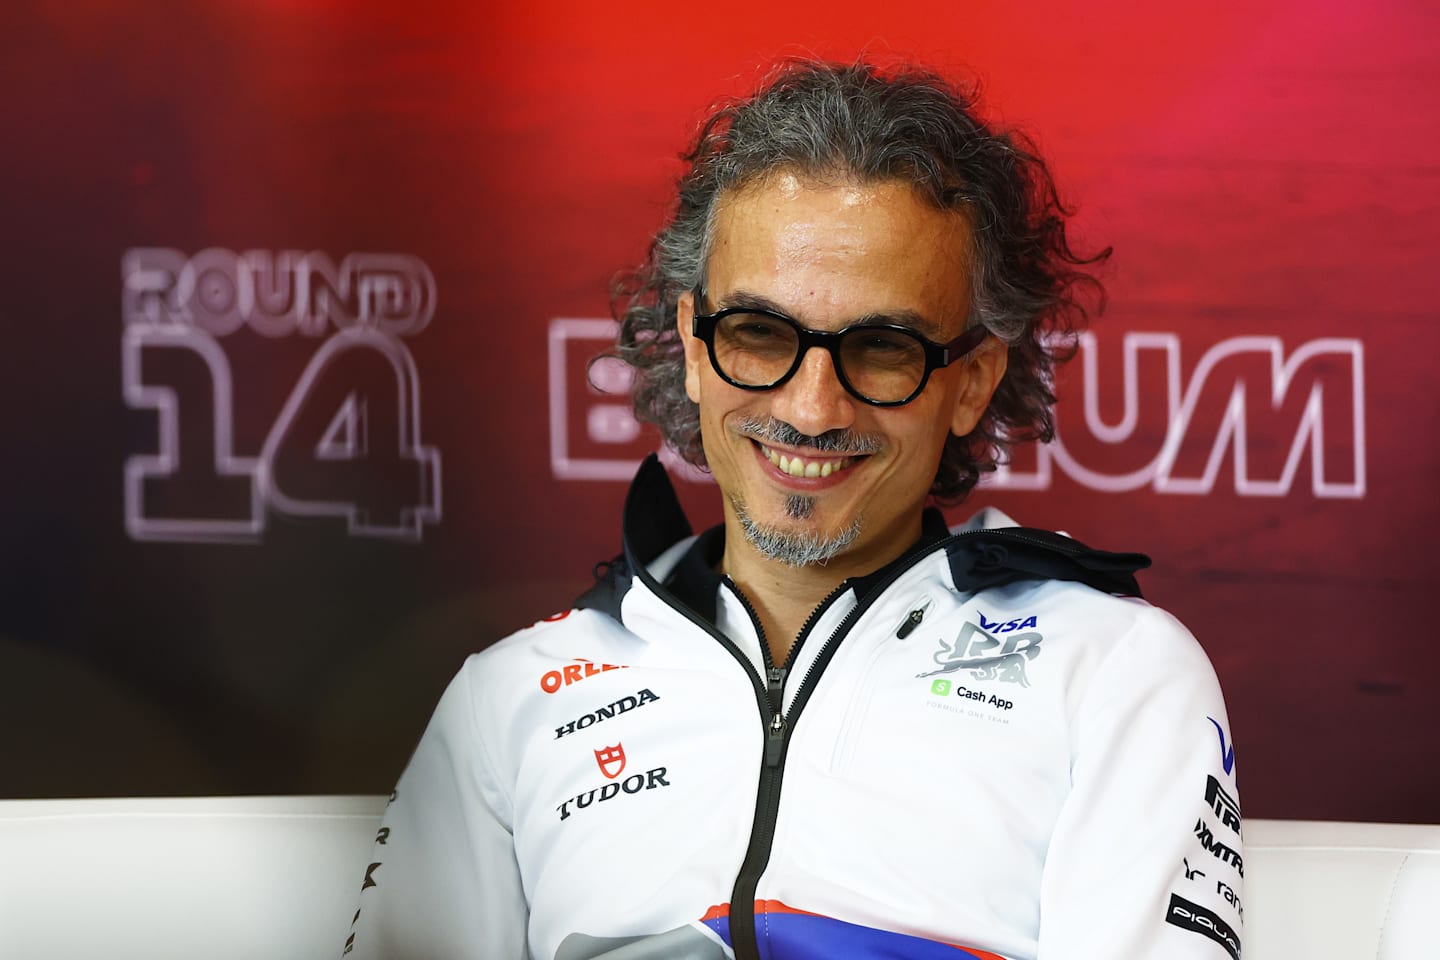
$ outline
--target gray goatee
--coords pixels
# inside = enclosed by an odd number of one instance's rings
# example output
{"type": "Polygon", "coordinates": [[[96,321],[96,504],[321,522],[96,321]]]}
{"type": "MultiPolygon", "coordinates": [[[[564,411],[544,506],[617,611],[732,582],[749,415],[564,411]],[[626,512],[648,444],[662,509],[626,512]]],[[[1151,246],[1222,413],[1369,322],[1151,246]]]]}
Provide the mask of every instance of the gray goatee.
{"type": "MultiPolygon", "coordinates": [[[[861,522],[858,517],[847,527],[828,537],[812,531],[793,531],[763,525],[750,516],[743,503],[732,498],[737,518],[748,542],[767,558],[792,567],[827,564],[830,560],[856,540],[861,530],[861,522]]],[[[808,519],[814,508],[814,498],[793,495],[787,499],[787,514],[795,519],[808,519]]]]}

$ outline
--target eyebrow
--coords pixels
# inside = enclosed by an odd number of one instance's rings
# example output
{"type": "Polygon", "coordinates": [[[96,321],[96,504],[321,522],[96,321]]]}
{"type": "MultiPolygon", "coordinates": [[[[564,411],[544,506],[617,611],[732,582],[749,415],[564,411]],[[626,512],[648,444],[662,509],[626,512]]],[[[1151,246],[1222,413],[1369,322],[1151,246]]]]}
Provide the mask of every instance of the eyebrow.
{"type": "MultiPolygon", "coordinates": [[[[892,324],[907,327],[934,341],[941,336],[940,326],[914,310],[902,309],[890,312],[873,312],[860,316],[845,326],[851,326],[859,324],[892,324]]],[[[715,310],[726,309],[747,309],[762,310],[779,314],[799,322],[788,310],[769,298],[757,293],[743,290],[730,291],[722,300],[717,300],[712,304],[715,310]]]]}

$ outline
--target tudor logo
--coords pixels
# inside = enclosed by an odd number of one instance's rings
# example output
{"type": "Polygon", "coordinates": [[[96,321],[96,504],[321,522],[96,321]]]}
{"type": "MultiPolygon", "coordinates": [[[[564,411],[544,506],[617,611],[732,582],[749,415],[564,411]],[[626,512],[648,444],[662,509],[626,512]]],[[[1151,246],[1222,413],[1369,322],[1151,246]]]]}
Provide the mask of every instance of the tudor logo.
{"type": "Polygon", "coordinates": [[[556,809],[561,821],[568,819],[573,813],[590,808],[614,799],[637,795],[650,790],[670,787],[666,766],[655,767],[643,773],[633,773],[619,780],[626,767],[625,749],[621,743],[593,750],[598,767],[608,782],[581,792],[557,805],[556,809]]]}
{"type": "MultiPolygon", "coordinates": [[[[969,670],[975,679],[984,681],[995,680],[1014,683],[1027,688],[1026,663],[1038,657],[1043,636],[1037,632],[1010,633],[1002,640],[992,635],[974,623],[967,620],[954,642],[941,640],[941,648],[934,656],[934,661],[940,665],[940,669],[916,674],[922,678],[964,670],[969,670]]],[[[1006,628],[1017,621],[1008,621],[1004,624],[995,623],[990,626],[1006,628]]],[[[1036,619],[1032,617],[1020,623],[1028,624],[1036,619]]]]}
{"type": "Polygon", "coordinates": [[[634,795],[657,788],[666,788],[670,786],[667,776],[667,767],[660,766],[641,773],[632,774],[621,781],[612,781],[597,788],[593,787],[564,801],[556,807],[560,821],[567,819],[576,811],[583,810],[618,797],[634,795]]]}
{"type": "Polygon", "coordinates": [[[618,743],[616,745],[604,747],[593,751],[598,765],[603,775],[608,779],[614,779],[622,773],[625,767],[626,760],[623,745],[618,743]]]}

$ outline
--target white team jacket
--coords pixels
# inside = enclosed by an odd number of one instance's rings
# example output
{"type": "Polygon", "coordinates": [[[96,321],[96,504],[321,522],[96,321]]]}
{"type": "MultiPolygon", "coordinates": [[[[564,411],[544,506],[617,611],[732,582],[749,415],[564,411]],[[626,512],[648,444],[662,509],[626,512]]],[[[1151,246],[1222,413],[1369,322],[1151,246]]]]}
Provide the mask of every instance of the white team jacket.
{"type": "Polygon", "coordinates": [[[1195,639],[1168,614],[1131,595],[1137,555],[1103,554],[1053,534],[1019,529],[962,533],[919,549],[859,585],[848,582],[817,611],[785,671],[774,670],[743,600],[728,583],[718,587],[712,625],[664,588],[691,540],[660,550],[665,535],[636,529],[637,518],[683,523],[661,466],[643,466],[627,505],[627,560],[576,609],[549,618],[469,658],[443,697],[388,806],[344,952],[350,960],[512,960],[714,960],[732,956],[800,960],[836,957],[1043,960],[1239,960],[1243,892],[1240,819],[1228,722],[1214,671],[1195,639]]]}

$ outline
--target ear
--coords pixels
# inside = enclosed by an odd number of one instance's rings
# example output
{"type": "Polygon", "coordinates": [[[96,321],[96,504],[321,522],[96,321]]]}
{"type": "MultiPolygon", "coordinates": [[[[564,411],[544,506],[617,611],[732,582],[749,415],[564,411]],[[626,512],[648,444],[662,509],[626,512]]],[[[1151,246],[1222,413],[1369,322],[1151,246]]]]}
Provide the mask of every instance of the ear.
{"type": "Polygon", "coordinates": [[[963,362],[963,373],[965,380],[958,395],[951,425],[951,432],[957,436],[964,436],[973,431],[987,408],[1006,371],[1008,363],[1008,346],[1002,341],[991,334],[963,362]]]}
{"type": "Polygon", "coordinates": [[[685,382],[686,393],[692,401],[698,404],[700,400],[700,381],[702,369],[709,362],[705,344],[693,335],[694,297],[693,292],[685,292],[678,297],[676,315],[677,333],[684,350],[686,371],[685,382]]]}

